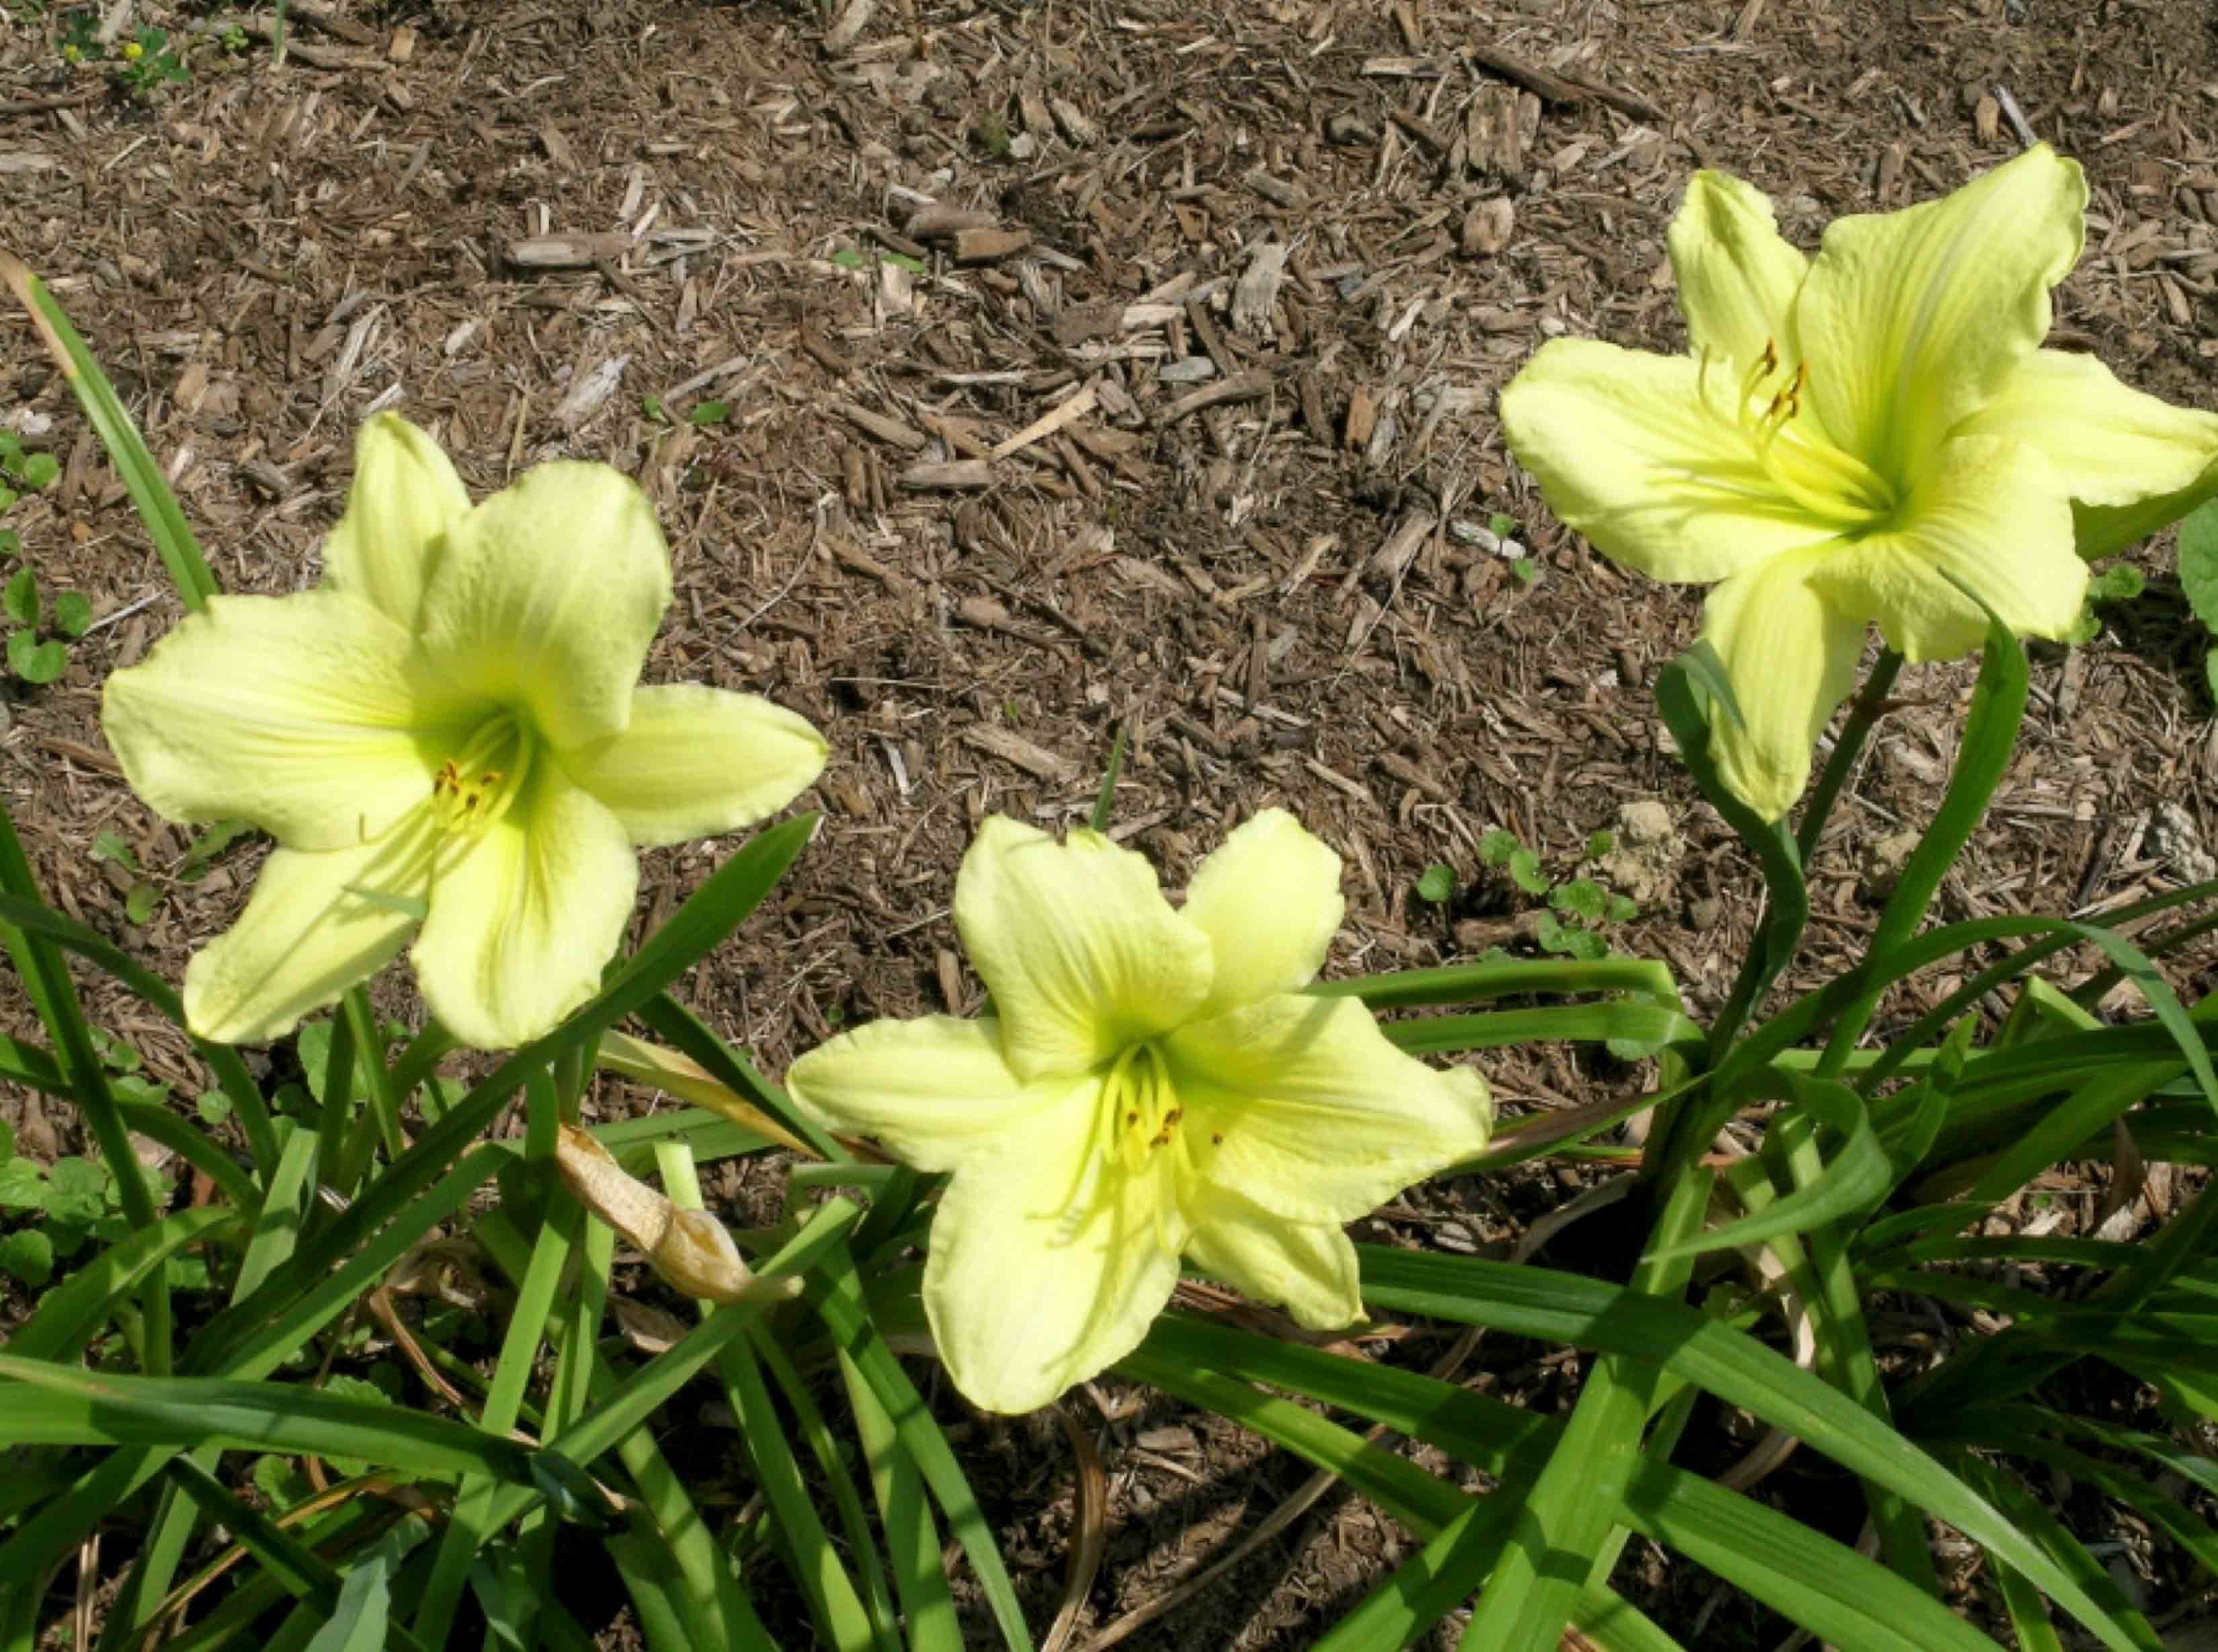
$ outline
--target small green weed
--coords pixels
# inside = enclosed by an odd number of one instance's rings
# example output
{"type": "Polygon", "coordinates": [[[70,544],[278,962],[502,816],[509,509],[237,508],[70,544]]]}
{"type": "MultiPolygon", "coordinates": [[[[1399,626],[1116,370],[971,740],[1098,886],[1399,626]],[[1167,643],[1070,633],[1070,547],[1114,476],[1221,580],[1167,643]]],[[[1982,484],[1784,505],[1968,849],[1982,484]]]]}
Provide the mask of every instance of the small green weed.
{"type": "Polygon", "coordinates": [[[160,894],[156,886],[145,876],[136,853],[127,841],[111,829],[96,833],[90,851],[92,858],[115,865],[131,880],[125,890],[125,912],[127,921],[135,926],[143,926],[150,920],[160,894]]]}
{"type": "MultiPolygon", "coordinates": [[[[1479,852],[1483,863],[1502,872],[1521,893],[1546,902],[1535,928],[1535,939],[1545,952],[1589,962],[1607,956],[1609,948],[1601,931],[1608,926],[1629,921],[1639,914],[1635,901],[1591,877],[1581,876],[1558,881],[1549,876],[1538,854],[1506,829],[1495,828],[1480,838],[1479,852]]],[[[1585,845],[1589,859],[1607,853],[1614,845],[1614,835],[1606,831],[1591,833],[1585,845]]]]}
{"type": "MultiPolygon", "coordinates": [[[[188,84],[191,72],[165,30],[146,25],[111,51],[99,40],[99,16],[94,9],[79,7],[64,14],[59,50],[64,61],[72,66],[105,63],[114,81],[128,96],[145,102],[164,84],[188,84]]],[[[246,36],[236,27],[221,38],[226,50],[244,50],[246,36]]]]}
{"type": "MultiPolygon", "coordinates": [[[[89,600],[77,592],[61,592],[44,605],[35,576],[28,566],[22,566],[0,587],[0,610],[15,628],[7,636],[5,648],[9,670],[28,684],[42,684],[59,679],[67,664],[64,639],[80,638],[90,627],[93,614],[89,600]]],[[[25,452],[15,433],[0,430],[0,517],[4,517],[23,492],[39,491],[53,484],[59,467],[51,454],[25,452]]],[[[21,536],[13,529],[0,526],[0,560],[21,558],[21,536]]]]}
{"type": "MultiPolygon", "coordinates": [[[[1528,553],[1510,557],[1506,563],[1509,572],[1520,586],[1529,587],[1537,583],[1540,576],[1540,564],[1528,553]]],[[[1506,550],[1515,548],[1515,535],[1517,525],[1514,517],[1501,512],[1490,513],[1488,522],[1488,529],[1496,541],[1502,543],[1506,550]]]]}
{"type": "Polygon", "coordinates": [[[2099,609],[2139,597],[2146,587],[2145,577],[2138,568],[2121,561],[2091,576],[2079,621],[2066,640],[2075,646],[2092,641],[2099,634],[2103,622],[2099,609]]]}
{"type": "Polygon", "coordinates": [[[120,47],[115,77],[128,96],[143,100],[151,96],[155,89],[164,83],[183,84],[190,81],[190,71],[171,47],[168,35],[158,28],[146,27],[120,47]]]}
{"type": "MultiPolygon", "coordinates": [[[[108,1245],[127,1236],[131,1228],[121,1213],[120,1188],[105,1166],[96,1160],[71,1154],[46,1166],[17,1154],[14,1129],[0,1120],[0,1271],[34,1291],[46,1289],[58,1270],[94,1241],[108,1245]]],[[[139,1071],[144,1062],[136,1049],[94,1028],[91,1037],[118,1099],[161,1104],[168,1087],[139,1071]]],[[[207,1265],[197,1259],[172,1259],[169,1265],[170,1284],[182,1289],[207,1289],[207,1265]]],[[[172,1189],[156,1177],[152,1191],[157,1205],[166,1205],[172,1189]]]]}

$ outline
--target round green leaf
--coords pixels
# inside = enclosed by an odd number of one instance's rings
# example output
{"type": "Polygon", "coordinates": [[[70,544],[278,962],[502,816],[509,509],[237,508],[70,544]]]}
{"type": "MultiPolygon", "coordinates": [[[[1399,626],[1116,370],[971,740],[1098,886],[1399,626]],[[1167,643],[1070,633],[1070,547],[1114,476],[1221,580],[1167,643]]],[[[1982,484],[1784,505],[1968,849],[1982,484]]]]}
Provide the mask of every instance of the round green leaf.
{"type": "Polygon", "coordinates": [[[52,1241],[44,1232],[35,1229],[24,1229],[0,1238],[0,1269],[33,1289],[42,1288],[52,1279],[55,1257],[52,1241]]]}

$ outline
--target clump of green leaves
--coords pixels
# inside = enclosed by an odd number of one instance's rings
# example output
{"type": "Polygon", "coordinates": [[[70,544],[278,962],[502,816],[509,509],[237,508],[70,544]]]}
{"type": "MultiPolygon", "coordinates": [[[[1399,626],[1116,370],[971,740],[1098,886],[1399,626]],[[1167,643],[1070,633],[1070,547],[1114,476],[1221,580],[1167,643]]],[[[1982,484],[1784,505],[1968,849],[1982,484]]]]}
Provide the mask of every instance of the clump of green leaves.
{"type": "MultiPolygon", "coordinates": [[[[35,1291],[48,1286],[59,1268],[95,1242],[108,1245],[127,1236],[132,1229],[122,1214],[120,1185],[99,1160],[71,1154],[47,1165],[16,1154],[14,1128],[0,1120],[0,1273],[35,1291]]],[[[168,1086],[142,1073],[143,1059],[133,1048],[97,1028],[88,1028],[90,1041],[109,1077],[109,1089],[119,1100],[161,1104],[168,1086]]],[[[207,1264],[195,1259],[173,1259],[169,1265],[170,1284],[184,1288],[204,1289],[208,1284],[207,1264]]],[[[167,1203],[170,1189],[157,1178],[152,1190],[157,1205],[167,1203]]]]}
{"type": "Polygon", "coordinates": [[[2075,647],[2092,640],[2099,634],[2103,622],[2100,609],[2134,599],[2142,594],[2147,582],[2140,569],[2122,561],[2091,576],[2079,621],[2066,640],[2075,647]]]}
{"type": "Polygon", "coordinates": [[[119,84],[133,98],[146,99],[164,83],[184,84],[190,80],[190,72],[174,51],[164,31],[147,26],[120,47],[115,75],[119,84]]]}
{"type": "MultiPolygon", "coordinates": [[[[17,568],[0,589],[0,608],[14,628],[8,633],[5,647],[9,670],[24,681],[40,685],[57,680],[67,665],[63,640],[81,637],[91,625],[92,611],[89,600],[74,591],[57,594],[50,604],[43,604],[35,575],[27,565],[17,568]]],[[[25,452],[14,432],[0,431],[0,518],[3,518],[23,493],[40,491],[53,483],[59,468],[52,454],[25,452]]],[[[0,525],[0,560],[21,558],[21,536],[13,529],[0,525]]]]}
{"type": "MultiPolygon", "coordinates": [[[[2204,503],[2182,520],[2178,531],[2177,551],[2178,579],[2190,607],[2207,631],[2218,635],[2218,499],[2204,503]]],[[[2218,646],[2205,652],[2205,674],[2215,700],[2218,698],[2218,646]]]]}
{"type": "Polygon", "coordinates": [[[1483,864],[1504,870],[1513,883],[1527,895],[1546,896],[1551,886],[1536,852],[1526,848],[1514,832],[1495,827],[1480,838],[1479,851],[1483,864]]]}
{"type": "MultiPolygon", "coordinates": [[[[0,430],[0,517],[3,517],[22,493],[40,491],[52,484],[59,474],[59,463],[50,453],[26,453],[18,436],[12,431],[0,430]]],[[[14,531],[0,526],[0,555],[20,555],[20,539],[14,531]]]]}
{"type": "Polygon", "coordinates": [[[59,50],[64,61],[72,65],[97,59],[102,53],[97,37],[99,19],[91,8],[75,8],[63,16],[59,50]]]}
{"type": "Polygon", "coordinates": [[[67,665],[65,641],[84,636],[93,619],[90,602],[80,594],[65,591],[55,596],[51,605],[43,604],[36,577],[27,565],[18,568],[0,590],[0,609],[15,628],[8,633],[5,653],[9,671],[26,682],[40,685],[58,680],[67,665]]]}
{"type": "Polygon", "coordinates": [[[144,874],[138,856],[127,840],[112,830],[103,830],[96,834],[90,852],[93,858],[115,866],[130,880],[124,889],[126,918],[133,926],[141,926],[149,922],[158,898],[158,889],[144,874]]]}
{"type": "MultiPolygon", "coordinates": [[[[92,859],[118,868],[117,887],[125,895],[125,918],[135,927],[150,922],[163,894],[157,871],[146,866],[137,851],[121,833],[105,828],[96,834],[89,852],[92,859]]],[[[252,831],[245,820],[228,820],[213,823],[191,842],[167,876],[178,884],[193,884],[206,877],[221,852],[252,831]]]]}
{"type": "MultiPolygon", "coordinates": [[[[190,71],[164,29],[146,26],[111,51],[99,40],[99,16],[93,8],[75,8],[63,16],[59,50],[64,61],[72,66],[105,62],[116,84],[129,96],[144,101],[164,84],[184,84],[190,80],[190,71]]],[[[239,47],[232,47],[229,33],[223,38],[226,49],[241,49],[245,40],[242,31],[233,30],[239,37],[239,47]]]]}
{"type": "MultiPolygon", "coordinates": [[[[1521,893],[1544,901],[1534,937],[1543,951],[1580,960],[1595,960],[1607,956],[1609,948],[1601,931],[1608,925],[1628,921],[1639,914],[1632,899],[1586,875],[1558,881],[1548,875],[1537,852],[1525,846],[1514,832],[1496,827],[1480,838],[1481,861],[1502,871],[1521,893]]],[[[1585,847],[1589,859],[1608,852],[1615,840],[1607,831],[1591,834],[1585,847]]]]}

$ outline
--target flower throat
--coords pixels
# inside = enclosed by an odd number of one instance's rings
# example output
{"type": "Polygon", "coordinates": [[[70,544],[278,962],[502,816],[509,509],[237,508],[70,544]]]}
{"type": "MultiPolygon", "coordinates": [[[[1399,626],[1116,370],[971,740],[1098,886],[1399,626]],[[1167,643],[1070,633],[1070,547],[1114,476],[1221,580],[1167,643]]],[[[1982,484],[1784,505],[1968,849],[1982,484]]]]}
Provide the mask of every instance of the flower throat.
{"type": "MultiPolygon", "coordinates": [[[[1743,375],[1734,403],[1735,424],[1750,443],[1757,464],[1768,480],[1811,514],[1849,529],[1864,528],[1890,512],[1897,503],[1895,490],[1868,463],[1797,424],[1812,369],[1807,359],[1798,362],[1787,375],[1772,339],[1767,339],[1763,353],[1743,375]],[[1758,400],[1769,387],[1771,393],[1758,411],[1758,400]]],[[[1697,387],[1706,403],[1708,353],[1702,357],[1697,387]]]]}
{"type": "Polygon", "coordinates": [[[433,777],[432,807],[443,830],[451,832],[479,833],[505,816],[515,803],[528,780],[535,742],[513,715],[503,712],[478,725],[460,749],[443,764],[433,777]]]}

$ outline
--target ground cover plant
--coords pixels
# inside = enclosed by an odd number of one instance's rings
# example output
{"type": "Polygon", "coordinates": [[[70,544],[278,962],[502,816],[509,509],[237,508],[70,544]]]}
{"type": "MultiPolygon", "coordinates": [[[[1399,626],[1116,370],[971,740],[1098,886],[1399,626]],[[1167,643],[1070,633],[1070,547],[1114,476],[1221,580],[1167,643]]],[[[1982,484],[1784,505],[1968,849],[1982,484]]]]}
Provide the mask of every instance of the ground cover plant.
{"type": "MultiPolygon", "coordinates": [[[[910,877],[943,944],[915,962],[939,997],[893,1002],[814,953],[831,911],[891,949],[908,932],[877,891],[904,855],[841,772],[843,750],[917,787],[898,654],[823,699],[796,692],[784,645],[747,640],[819,562],[915,579],[848,535],[885,483],[865,460],[809,502],[794,578],[703,611],[681,572],[759,425],[747,397],[654,396],[641,485],[677,450],[703,472],[697,495],[640,485],[567,440],[484,450],[367,407],[308,565],[263,588],[158,459],[59,292],[9,263],[25,331],[87,429],[71,467],[107,467],[164,597],[151,624],[78,683],[108,758],[109,823],[72,845],[100,900],[33,863],[44,779],[0,812],[0,921],[22,1009],[0,1052],[20,1110],[0,1156],[0,1436],[19,1472],[0,1495],[0,1633],[9,1645],[1109,1645],[1122,1638],[1344,1647],[2190,1645],[2218,1540],[2210,1525],[2211,1001],[2200,965],[2218,879],[2148,881],[2094,909],[2036,871],[2004,911],[1964,897],[2080,644],[2137,622],[2132,581],[2091,571],[2218,491],[2218,416],[2147,394],[2069,342],[2052,308],[2092,221],[2079,164],[2032,142],[1885,212],[1782,236],[1772,202],[1725,170],[1688,168],[1664,240],[1682,325],[1643,355],[1600,325],[1555,328],[1501,398],[1502,437],[1537,489],[1481,529],[1443,489],[1346,575],[1361,638],[1452,538],[1502,565],[1520,614],[1635,572],[1716,585],[1693,645],[1650,673],[1667,797],[1564,827],[1546,783],[1386,875],[1317,798],[1359,783],[1312,756],[1319,793],[1176,816],[1139,811],[1175,734],[1189,787],[1237,748],[1211,725],[1118,704],[1077,760],[1045,746],[1017,678],[981,679],[970,746],[1054,787],[951,793],[949,858],[910,877]],[[1199,1436],[1261,1443],[1311,1475],[1229,1550],[1253,1557],[1318,1508],[1392,1535],[1336,1593],[1274,1630],[1220,1605],[1230,1566],[1203,1569],[1104,1626],[1128,1588],[1104,1447],[1161,1458],[1199,1436]],[[1917,814],[1887,793],[1895,852],[1864,869],[1842,854],[1887,734],[1920,700],[1946,734],[1917,814]],[[1697,832],[1748,900],[1717,976],[1662,938],[1670,869],[1697,832]],[[721,994],[737,959],[777,961],[775,1011],[721,994]],[[1523,1204],[1501,1243],[1472,1242],[1489,1199],[1523,1204]],[[1546,579],[1523,545],[1563,522],[1546,579]],[[1366,888],[1409,927],[1359,919],[1366,888]],[[191,944],[159,941],[189,900],[191,944]]],[[[920,456],[901,486],[963,492],[1032,442],[1100,485],[1112,529],[1150,497],[1087,418],[1162,362],[1164,426],[1191,382],[1237,384],[1240,293],[1151,301],[1201,353],[1088,360],[1066,411],[1005,454],[913,403],[921,430],[851,402],[836,417],[920,456]]],[[[1010,251],[988,224],[920,206],[885,263],[836,238],[823,268],[884,304],[1010,251]]],[[[1088,610],[989,583],[961,625],[1096,659],[1088,610]]],[[[981,167],[1017,164],[1086,120],[1018,102],[961,126],[981,167]]],[[[1248,682],[1203,688],[1275,727],[1265,626],[1248,682]]],[[[1204,425],[1225,460],[1261,455],[1269,414],[1204,425]]],[[[871,22],[862,5],[806,25],[839,53],[871,22]]],[[[329,348],[367,350],[380,312],[357,306],[329,348]]],[[[1439,779],[1391,751],[1411,814],[1439,779]]],[[[1232,589],[1167,548],[1172,589],[1232,589]]],[[[1255,506],[1230,469],[1220,508],[1236,532],[1255,506]]],[[[565,392],[625,407],[597,368],[565,392]]]]}

